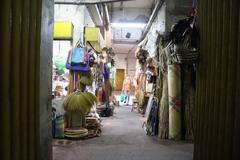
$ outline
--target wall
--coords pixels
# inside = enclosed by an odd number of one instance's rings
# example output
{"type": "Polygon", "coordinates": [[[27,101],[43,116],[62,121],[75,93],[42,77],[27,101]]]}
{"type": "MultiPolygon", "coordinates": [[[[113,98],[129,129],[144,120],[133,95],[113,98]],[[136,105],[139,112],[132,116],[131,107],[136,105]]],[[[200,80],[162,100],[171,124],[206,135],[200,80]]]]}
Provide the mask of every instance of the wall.
{"type": "Polygon", "coordinates": [[[197,98],[195,128],[194,160],[240,160],[240,124],[239,126],[240,118],[240,84],[239,86],[240,78],[240,17],[239,0],[213,0],[211,1],[198,1],[198,19],[201,39],[200,46],[200,61],[197,74],[197,98]]]}
{"type": "Polygon", "coordinates": [[[115,68],[118,69],[125,69],[125,73],[128,74],[128,75],[133,77],[135,75],[136,65],[136,57],[135,59],[134,55],[126,54],[117,54],[115,58],[116,59],[115,68]]]}
{"type": "Polygon", "coordinates": [[[170,31],[173,24],[177,22],[177,21],[181,19],[186,18],[187,13],[190,11],[192,4],[192,0],[167,0],[166,3],[166,31],[170,31]]]}
{"type": "Polygon", "coordinates": [[[127,54],[116,54],[115,59],[116,60],[115,64],[115,68],[118,69],[125,69],[126,70],[127,65],[126,64],[126,60],[127,54]]]}
{"type": "Polygon", "coordinates": [[[55,4],[54,7],[55,12],[54,15],[54,20],[57,21],[70,21],[72,22],[74,26],[73,37],[73,44],[74,46],[79,39],[80,37],[83,41],[83,32],[84,24],[89,22],[86,22],[85,19],[85,14],[84,14],[86,9],[85,6],[71,5],[60,5],[55,4]]]}
{"type": "Polygon", "coordinates": [[[41,74],[36,78],[38,78],[40,83],[40,94],[36,95],[40,97],[40,129],[39,127],[40,135],[40,160],[51,160],[52,158],[52,131],[51,133],[52,125],[52,106],[51,102],[52,88],[52,58],[53,52],[52,54],[53,48],[53,36],[54,11],[54,1],[52,0],[42,0],[42,15],[41,30],[40,53],[40,71],[36,72],[41,74]]]}
{"type": "MultiPolygon", "coordinates": [[[[150,16],[151,12],[151,10],[146,8],[126,8],[122,9],[118,8],[114,8],[114,12],[113,10],[112,15],[111,22],[114,23],[129,23],[127,22],[134,23],[147,23],[148,21],[148,17],[150,16]]],[[[143,28],[119,28],[113,27],[112,30],[112,39],[119,41],[123,40],[126,41],[134,42],[138,41],[141,37],[143,28]],[[129,32],[131,34],[130,38],[126,38],[126,34],[129,32]]]]}
{"type": "Polygon", "coordinates": [[[84,9],[84,26],[94,27],[95,25],[91,17],[87,8],[85,6],[84,9]]]}
{"type": "Polygon", "coordinates": [[[157,32],[161,34],[165,33],[166,27],[166,3],[163,3],[163,4],[158,13],[157,16],[151,26],[147,35],[148,43],[146,45],[146,49],[148,50],[150,57],[154,57],[155,56],[157,52],[156,47],[157,49],[156,44],[157,36],[158,36],[157,32]]]}
{"type": "Polygon", "coordinates": [[[140,22],[144,23],[148,22],[148,18],[151,13],[151,10],[147,8],[123,8],[125,9],[118,8],[114,8],[114,12],[113,10],[111,17],[111,21],[112,23],[121,22],[130,22],[135,23],[140,22]]]}
{"type": "Polygon", "coordinates": [[[149,33],[153,33],[153,32],[157,31],[161,33],[164,33],[166,29],[166,3],[164,2],[158,14],[151,27],[149,33]]]}
{"type": "Polygon", "coordinates": [[[51,112],[50,102],[51,94],[49,95],[51,79],[49,79],[50,75],[51,67],[53,19],[53,0],[20,0],[13,1],[5,0],[1,0],[0,13],[1,28],[0,32],[2,40],[0,51],[0,71],[1,75],[0,92],[0,112],[1,130],[0,134],[1,140],[1,148],[0,150],[1,160],[16,160],[20,159],[25,160],[51,160],[51,128],[49,127],[51,122],[50,116],[51,112]]]}

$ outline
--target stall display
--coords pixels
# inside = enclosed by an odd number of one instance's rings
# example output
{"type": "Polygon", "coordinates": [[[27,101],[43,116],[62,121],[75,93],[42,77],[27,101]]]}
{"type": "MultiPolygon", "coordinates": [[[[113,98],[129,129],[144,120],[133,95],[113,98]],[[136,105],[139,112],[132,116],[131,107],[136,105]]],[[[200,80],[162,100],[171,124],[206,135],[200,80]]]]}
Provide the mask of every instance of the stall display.
{"type": "Polygon", "coordinates": [[[95,104],[93,103],[97,103],[97,99],[96,96],[89,92],[85,92],[77,91],[72,93],[66,97],[63,103],[63,106],[66,111],[81,111],[79,112],[83,114],[89,112],[90,112],[91,107],[95,104]]]}
{"type": "Polygon", "coordinates": [[[115,63],[114,57],[115,55],[113,48],[103,46],[104,42],[99,27],[84,27],[84,41],[82,44],[81,38],[72,49],[71,42],[71,38],[73,35],[72,24],[67,22],[54,23],[55,31],[53,36],[57,39],[67,39],[65,47],[60,48],[58,44],[61,42],[55,44],[55,50],[56,48],[59,54],[61,51],[61,59],[55,62],[56,78],[59,74],[59,71],[63,72],[67,79],[64,83],[56,83],[54,78],[54,82],[53,98],[60,97],[65,97],[61,104],[61,108],[65,111],[61,116],[57,116],[54,111],[52,122],[53,122],[53,133],[54,137],[78,138],[101,136],[101,123],[100,116],[108,117],[113,115],[114,106],[112,106],[112,102],[111,96],[113,88],[114,77],[112,77],[115,63]],[[65,36],[60,28],[66,28],[67,32],[65,36]],[[68,82],[68,86],[64,84],[68,82]]]}
{"type": "Polygon", "coordinates": [[[90,138],[94,137],[98,137],[100,136],[102,131],[101,130],[101,124],[98,118],[92,117],[86,117],[86,127],[88,130],[88,137],[90,138]]]}
{"type": "Polygon", "coordinates": [[[108,117],[113,115],[113,113],[114,107],[110,105],[111,101],[114,101],[111,97],[113,89],[113,85],[112,83],[111,76],[113,71],[114,59],[115,53],[114,53],[112,48],[110,48],[104,47],[102,50],[102,54],[99,55],[99,61],[97,65],[96,72],[96,83],[97,85],[96,92],[99,102],[96,108],[100,116],[104,117],[108,117]]]}
{"type": "MultiPolygon", "coordinates": [[[[161,139],[168,139],[179,140],[184,139],[193,140],[193,113],[195,97],[196,65],[199,60],[199,34],[195,24],[195,14],[191,14],[190,17],[180,20],[175,24],[173,25],[170,33],[161,34],[156,32],[158,36],[153,38],[152,35],[148,36],[140,43],[136,52],[136,57],[138,60],[136,67],[136,83],[137,91],[135,95],[138,103],[138,110],[144,106],[146,97],[152,97],[157,102],[151,104],[153,105],[147,107],[146,114],[147,121],[144,122],[146,126],[145,129],[148,135],[157,135],[161,139]],[[158,127],[156,131],[156,123],[158,127]]],[[[149,98],[148,102],[152,100],[149,98]]]]}

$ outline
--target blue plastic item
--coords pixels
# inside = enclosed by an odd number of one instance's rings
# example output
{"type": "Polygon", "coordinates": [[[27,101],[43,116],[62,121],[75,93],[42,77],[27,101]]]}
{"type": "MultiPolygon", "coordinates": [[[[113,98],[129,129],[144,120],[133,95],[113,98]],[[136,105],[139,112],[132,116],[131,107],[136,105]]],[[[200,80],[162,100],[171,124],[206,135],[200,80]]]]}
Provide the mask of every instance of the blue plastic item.
{"type": "Polygon", "coordinates": [[[72,54],[71,64],[72,63],[77,64],[84,63],[84,53],[85,49],[83,48],[74,48],[72,54]]]}
{"type": "Polygon", "coordinates": [[[90,69],[89,63],[90,55],[91,54],[87,53],[87,63],[85,64],[73,65],[69,62],[69,58],[72,56],[70,56],[71,52],[69,52],[68,57],[66,64],[66,68],[71,70],[84,71],[89,71],[90,69]]]}

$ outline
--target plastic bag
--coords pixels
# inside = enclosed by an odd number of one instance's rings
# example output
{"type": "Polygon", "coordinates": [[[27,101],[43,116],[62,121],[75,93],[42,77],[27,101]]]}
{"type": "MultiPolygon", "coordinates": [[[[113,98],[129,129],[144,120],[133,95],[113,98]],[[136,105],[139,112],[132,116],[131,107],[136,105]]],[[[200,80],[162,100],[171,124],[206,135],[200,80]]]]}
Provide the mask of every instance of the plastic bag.
{"type": "Polygon", "coordinates": [[[125,96],[123,92],[122,92],[120,96],[120,102],[124,102],[125,96]]]}

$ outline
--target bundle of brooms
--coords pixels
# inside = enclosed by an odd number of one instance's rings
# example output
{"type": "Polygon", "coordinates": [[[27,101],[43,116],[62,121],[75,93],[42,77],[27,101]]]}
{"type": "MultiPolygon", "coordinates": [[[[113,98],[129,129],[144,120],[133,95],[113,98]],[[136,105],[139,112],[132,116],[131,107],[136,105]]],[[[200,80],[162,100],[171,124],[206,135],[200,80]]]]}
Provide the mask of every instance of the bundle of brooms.
{"type": "Polygon", "coordinates": [[[89,92],[83,92],[77,91],[72,93],[66,97],[63,103],[63,106],[66,111],[78,111],[82,114],[84,114],[88,112],[90,112],[92,106],[98,101],[96,96],[89,92]]]}

